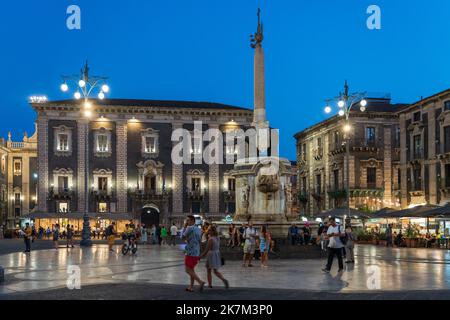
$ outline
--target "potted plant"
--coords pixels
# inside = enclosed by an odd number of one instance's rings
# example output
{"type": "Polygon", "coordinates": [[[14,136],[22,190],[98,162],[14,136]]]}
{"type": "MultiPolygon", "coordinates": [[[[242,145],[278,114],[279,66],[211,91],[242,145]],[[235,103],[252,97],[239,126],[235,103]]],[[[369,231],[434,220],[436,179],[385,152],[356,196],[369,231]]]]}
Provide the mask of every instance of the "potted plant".
{"type": "Polygon", "coordinates": [[[418,246],[418,240],[419,230],[417,226],[410,223],[409,223],[407,228],[406,231],[406,236],[405,240],[407,247],[413,248],[418,246]]]}
{"type": "Polygon", "coordinates": [[[384,246],[388,245],[387,244],[387,237],[385,232],[381,233],[379,235],[379,243],[377,244],[384,246]]]}
{"type": "Polygon", "coordinates": [[[372,238],[373,238],[371,234],[363,230],[361,230],[361,231],[357,233],[357,240],[358,244],[367,244],[372,242],[372,238]]]}

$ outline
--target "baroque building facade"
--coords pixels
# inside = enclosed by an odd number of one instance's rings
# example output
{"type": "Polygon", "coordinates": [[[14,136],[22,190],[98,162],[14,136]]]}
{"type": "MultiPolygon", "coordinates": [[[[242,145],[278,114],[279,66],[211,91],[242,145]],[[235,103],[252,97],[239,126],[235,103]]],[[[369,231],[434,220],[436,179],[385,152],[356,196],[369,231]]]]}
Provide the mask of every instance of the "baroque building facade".
{"type": "Polygon", "coordinates": [[[21,222],[34,210],[37,204],[37,184],[38,180],[37,171],[37,133],[36,132],[30,137],[25,133],[22,141],[13,141],[9,132],[7,141],[1,139],[0,144],[0,226],[2,226],[3,230],[14,229],[21,226],[21,222]]]}
{"type": "Polygon", "coordinates": [[[400,158],[402,207],[412,206],[426,203],[442,205],[450,202],[450,90],[445,90],[410,105],[399,113],[399,120],[401,132],[401,160],[400,158]]]}
{"type": "Polygon", "coordinates": [[[390,98],[374,99],[367,99],[368,103],[366,111],[352,110],[349,119],[351,127],[347,137],[343,129],[346,122],[345,117],[335,116],[319,123],[300,132],[295,135],[296,143],[298,186],[298,204],[301,214],[309,215],[334,208],[345,206],[347,202],[346,179],[349,177],[350,207],[366,210],[375,210],[387,207],[400,207],[401,190],[400,183],[400,130],[397,112],[403,109],[405,105],[391,104],[390,98]],[[348,140],[350,153],[348,160],[349,176],[347,171],[346,144],[348,140]]]}
{"type": "MultiPolygon", "coordinates": [[[[37,113],[38,143],[37,155],[39,164],[38,205],[34,218],[48,216],[60,218],[72,217],[87,211],[94,216],[120,215],[139,220],[146,224],[180,222],[189,213],[200,214],[211,219],[221,219],[235,211],[235,182],[230,173],[234,164],[175,164],[170,157],[175,143],[171,141],[172,131],[181,128],[194,132],[194,121],[201,121],[203,132],[210,128],[224,131],[249,128],[253,117],[253,110],[221,104],[197,102],[107,99],[109,100],[93,100],[93,115],[89,120],[82,116],[82,101],[46,101],[42,103],[31,103],[37,113]],[[86,180],[89,193],[84,192],[86,180]]],[[[193,155],[203,153],[204,141],[199,146],[189,150],[193,155]]],[[[224,158],[229,150],[224,149],[224,158]]]]}

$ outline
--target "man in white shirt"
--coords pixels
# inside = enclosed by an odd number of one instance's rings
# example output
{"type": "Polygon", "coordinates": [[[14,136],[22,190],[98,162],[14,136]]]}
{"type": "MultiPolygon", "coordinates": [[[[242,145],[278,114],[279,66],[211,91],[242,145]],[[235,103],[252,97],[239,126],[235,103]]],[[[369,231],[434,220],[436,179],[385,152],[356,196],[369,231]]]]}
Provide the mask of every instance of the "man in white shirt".
{"type": "Polygon", "coordinates": [[[243,236],[245,240],[243,251],[244,251],[243,268],[247,265],[249,266],[247,267],[254,267],[251,263],[253,256],[255,252],[256,241],[257,233],[251,222],[250,222],[244,231],[243,236]],[[247,263],[248,260],[248,265],[247,263]]]}
{"type": "Polygon", "coordinates": [[[176,244],[176,238],[178,233],[178,229],[175,223],[174,222],[170,229],[170,241],[171,239],[170,244],[172,244],[174,247],[176,244]]]}
{"type": "Polygon", "coordinates": [[[334,216],[328,220],[330,224],[327,231],[327,236],[329,240],[328,251],[328,261],[326,267],[322,271],[329,273],[331,269],[333,262],[334,256],[336,255],[338,259],[339,268],[338,272],[343,271],[343,260],[342,253],[344,245],[341,240],[341,237],[345,237],[345,231],[343,226],[337,225],[334,216]]]}

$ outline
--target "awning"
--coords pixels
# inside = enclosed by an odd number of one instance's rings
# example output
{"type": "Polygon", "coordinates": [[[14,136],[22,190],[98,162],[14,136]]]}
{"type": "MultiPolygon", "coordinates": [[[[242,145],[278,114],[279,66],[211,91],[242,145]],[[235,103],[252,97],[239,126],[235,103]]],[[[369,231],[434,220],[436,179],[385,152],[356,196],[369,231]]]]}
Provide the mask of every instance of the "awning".
{"type": "MultiPolygon", "coordinates": [[[[74,212],[76,213],[57,213],[37,212],[33,212],[28,215],[24,215],[23,218],[38,219],[83,219],[85,213],[74,212]]],[[[89,219],[97,219],[112,220],[116,221],[121,220],[129,220],[134,219],[132,215],[128,213],[88,213],[89,219]]]]}
{"type": "Polygon", "coordinates": [[[345,208],[337,208],[322,212],[314,216],[322,218],[333,217],[337,217],[342,218],[345,216],[361,218],[372,218],[373,215],[362,211],[350,208],[351,209],[345,208]]]}
{"type": "Polygon", "coordinates": [[[431,211],[442,208],[436,205],[430,205],[426,205],[418,206],[411,208],[396,211],[388,212],[379,217],[388,218],[417,218],[426,217],[427,213],[431,211]]]}

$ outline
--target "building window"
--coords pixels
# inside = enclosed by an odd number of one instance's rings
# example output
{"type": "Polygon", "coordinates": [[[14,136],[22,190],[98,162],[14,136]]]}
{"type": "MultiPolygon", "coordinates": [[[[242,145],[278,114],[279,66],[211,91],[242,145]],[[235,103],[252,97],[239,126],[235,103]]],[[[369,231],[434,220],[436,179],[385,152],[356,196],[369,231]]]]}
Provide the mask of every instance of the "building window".
{"type": "Polygon", "coordinates": [[[421,113],[419,110],[417,113],[416,111],[413,115],[413,122],[420,122],[421,120],[421,113]]]}
{"type": "Polygon", "coordinates": [[[101,203],[98,203],[98,212],[101,213],[106,213],[107,211],[108,206],[107,203],[103,202],[99,202],[101,203]]]}
{"type": "Polygon", "coordinates": [[[143,130],[141,134],[142,139],[142,143],[141,152],[143,157],[157,157],[159,152],[159,142],[158,144],[159,136],[159,131],[149,128],[147,129],[143,130]]]}
{"type": "Polygon", "coordinates": [[[401,132],[399,127],[396,127],[395,130],[395,147],[400,147],[401,132]]]}
{"type": "Polygon", "coordinates": [[[1,162],[1,169],[2,173],[5,173],[6,171],[6,156],[4,155],[2,155],[1,162]]]}
{"type": "Polygon", "coordinates": [[[21,193],[15,193],[14,198],[14,203],[16,206],[20,206],[21,204],[21,193]]]}
{"type": "Polygon", "coordinates": [[[446,101],[444,103],[444,111],[446,111],[450,110],[450,100],[446,101]]]}
{"type": "Polygon", "coordinates": [[[420,159],[422,158],[421,145],[421,135],[416,135],[413,137],[414,155],[414,159],[420,159]]]}
{"type": "Polygon", "coordinates": [[[302,160],[306,161],[307,157],[307,147],[306,143],[303,143],[301,148],[302,150],[302,155],[301,153],[302,159],[302,160]]]}
{"type": "Polygon", "coordinates": [[[367,188],[370,189],[376,189],[376,175],[377,171],[376,168],[369,167],[371,168],[367,168],[367,188]]]}
{"type": "Polygon", "coordinates": [[[339,188],[339,171],[338,169],[333,171],[334,183],[334,190],[338,190],[339,188]]]}
{"type": "Polygon", "coordinates": [[[321,182],[321,175],[319,174],[320,175],[316,175],[316,194],[320,195],[322,191],[321,182]]]}
{"type": "Polygon", "coordinates": [[[58,205],[58,212],[61,213],[65,213],[69,212],[69,207],[68,202],[59,202],[58,205]]]}
{"type": "Polygon", "coordinates": [[[228,178],[228,191],[235,191],[235,179],[233,178],[228,178]]]}
{"type": "Polygon", "coordinates": [[[202,140],[198,139],[197,139],[194,137],[193,136],[191,143],[191,153],[195,155],[199,155],[202,154],[202,140]]]}
{"type": "Polygon", "coordinates": [[[58,189],[59,193],[66,192],[68,191],[69,187],[69,177],[67,176],[58,176],[58,189]]]}
{"type": "Polygon", "coordinates": [[[375,136],[376,138],[375,132],[375,128],[373,127],[366,127],[366,142],[369,144],[373,144],[375,141],[375,136]]]}
{"type": "Polygon", "coordinates": [[[202,195],[206,189],[206,185],[205,178],[206,175],[204,171],[196,169],[192,169],[192,170],[187,171],[186,175],[187,187],[187,191],[202,195]]]}
{"type": "Polygon", "coordinates": [[[20,217],[21,213],[21,208],[14,208],[15,217],[20,217]]]}
{"type": "Polygon", "coordinates": [[[68,134],[66,133],[59,133],[57,136],[57,149],[58,151],[62,151],[64,152],[69,151],[69,147],[68,140],[69,142],[68,134]]]}
{"type": "Polygon", "coordinates": [[[69,156],[71,155],[72,133],[72,129],[67,127],[63,125],[54,128],[54,149],[55,155],[60,156],[69,156]]]}
{"type": "Polygon", "coordinates": [[[450,188],[450,164],[445,164],[445,188],[450,188]]]}
{"type": "Polygon", "coordinates": [[[306,177],[302,177],[302,189],[303,193],[306,193],[307,189],[307,179],[306,177]]]}
{"type": "Polygon", "coordinates": [[[444,153],[449,153],[450,151],[450,126],[446,126],[445,128],[444,126],[444,153]]]}
{"type": "Polygon", "coordinates": [[[21,175],[22,173],[22,167],[21,163],[22,164],[20,159],[14,159],[14,175],[21,175]]]}
{"type": "Polygon", "coordinates": [[[156,138],[152,136],[146,136],[144,141],[145,141],[144,149],[146,153],[156,153],[156,138]]]}
{"type": "Polygon", "coordinates": [[[340,146],[340,133],[339,131],[335,131],[334,134],[334,142],[335,148],[341,147],[340,146]]]}
{"type": "Polygon", "coordinates": [[[108,178],[106,177],[98,177],[98,190],[103,192],[107,192],[108,190],[108,178]]]}
{"type": "Polygon", "coordinates": [[[94,155],[98,157],[108,157],[110,156],[112,152],[111,147],[111,131],[104,128],[100,128],[100,129],[95,130],[94,136],[95,146],[95,151],[94,155]]]}
{"type": "Polygon", "coordinates": [[[93,180],[94,182],[92,186],[94,192],[95,191],[100,192],[104,194],[110,195],[112,191],[113,174],[112,170],[106,169],[97,169],[93,171],[93,180]]]}
{"type": "Polygon", "coordinates": [[[72,187],[73,175],[73,171],[69,168],[58,168],[53,171],[53,180],[52,187],[59,193],[68,192],[72,187]]]}
{"type": "Polygon", "coordinates": [[[418,168],[414,168],[413,173],[414,177],[414,191],[420,191],[422,188],[421,178],[422,179],[421,173],[421,169],[419,166],[418,168]]]}
{"type": "Polygon", "coordinates": [[[104,134],[98,134],[97,137],[97,152],[102,153],[108,152],[108,136],[104,134]]]}
{"type": "Polygon", "coordinates": [[[201,190],[201,179],[196,177],[195,177],[191,179],[191,191],[196,192],[202,191],[201,190]]]}
{"type": "Polygon", "coordinates": [[[152,176],[148,175],[144,177],[144,192],[148,194],[156,193],[156,176],[152,176]]]}

